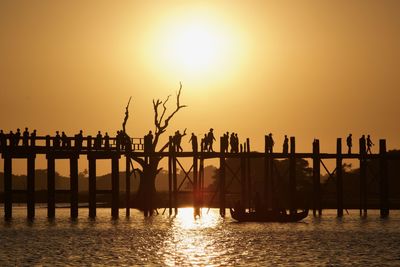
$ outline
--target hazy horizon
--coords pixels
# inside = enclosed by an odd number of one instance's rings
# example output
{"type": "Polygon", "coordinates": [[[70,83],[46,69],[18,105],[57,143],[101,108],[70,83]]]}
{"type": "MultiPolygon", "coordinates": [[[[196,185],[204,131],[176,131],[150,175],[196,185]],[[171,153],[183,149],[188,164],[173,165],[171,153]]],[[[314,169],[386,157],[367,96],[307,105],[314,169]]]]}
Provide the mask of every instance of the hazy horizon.
{"type": "MultiPolygon", "coordinates": [[[[1,1],[0,6],[0,30],[3,40],[0,44],[0,97],[1,129],[7,131],[27,127],[38,130],[38,134],[52,134],[58,129],[72,135],[83,129],[85,134],[94,134],[99,130],[113,135],[121,126],[127,100],[133,96],[127,130],[131,136],[141,137],[153,128],[152,98],[163,99],[176,93],[180,80],[183,85],[181,103],[189,106],[180,111],[173,120],[163,140],[178,129],[203,135],[212,127],[218,137],[226,131],[239,133],[239,138],[250,138],[252,150],[263,150],[264,135],[272,131],[276,142],[276,150],[280,150],[284,134],[296,136],[298,152],[310,152],[312,140],[319,137],[322,152],[335,152],[337,138],[353,133],[356,151],[358,136],[370,133],[375,143],[381,138],[387,138],[388,149],[400,148],[400,130],[398,104],[400,97],[400,76],[397,72],[400,66],[400,1],[355,1],[347,2],[325,1],[245,1],[174,1],[162,2],[120,1],[112,4],[106,1],[87,2],[19,1],[1,1]]],[[[22,173],[25,163],[17,161],[15,170],[22,173]]],[[[184,149],[191,149],[186,136],[182,141],[184,149]]]]}

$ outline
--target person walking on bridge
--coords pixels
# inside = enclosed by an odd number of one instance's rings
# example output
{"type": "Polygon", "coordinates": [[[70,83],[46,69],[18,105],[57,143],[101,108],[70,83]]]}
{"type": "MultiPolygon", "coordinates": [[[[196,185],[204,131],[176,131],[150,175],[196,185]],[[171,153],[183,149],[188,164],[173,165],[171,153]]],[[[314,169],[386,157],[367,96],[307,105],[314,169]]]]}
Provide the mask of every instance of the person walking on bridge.
{"type": "Polygon", "coordinates": [[[349,154],[353,153],[351,152],[352,146],[352,134],[349,134],[349,135],[346,140],[346,141],[348,148],[348,154],[349,154]]]}
{"type": "Polygon", "coordinates": [[[213,128],[210,128],[210,130],[208,134],[207,135],[208,148],[208,152],[214,152],[213,147],[213,141],[217,141],[216,140],[213,133],[213,128]]]}
{"type": "Polygon", "coordinates": [[[188,141],[192,143],[192,150],[193,152],[197,152],[198,150],[198,143],[197,136],[193,133],[192,132],[190,140],[188,141]]]}
{"type": "Polygon", "coordinates": [[[367,153],[372,154],[371,149],[372,146],[374,146],[374,144],[371,139],[369,134],[367,137],[366,143],[367,147],[367,153]]]}

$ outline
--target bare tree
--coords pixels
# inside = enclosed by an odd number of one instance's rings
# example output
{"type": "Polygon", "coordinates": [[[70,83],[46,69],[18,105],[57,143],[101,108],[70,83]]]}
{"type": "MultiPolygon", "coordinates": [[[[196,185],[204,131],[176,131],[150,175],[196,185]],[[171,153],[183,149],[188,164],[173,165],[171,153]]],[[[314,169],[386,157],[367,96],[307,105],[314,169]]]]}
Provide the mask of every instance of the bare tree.
{"type": "MultiPolygon", "coordinates": [[[[155,183],[157,174],[161,171],[162,168],[158,168],[159,163],[162,158],[158,156],[140,157],[131,156],[131,158],[141,166],[141,169],[135,169],[139,174],[140,178],[140,182],[137,197],[137,201],[144,212],[144,216],[152,215],[154,210],[154,201],[156,194],[155,183]]],[[[155,129],[154,138],[151,142],[150,152],[157,151],[157,147],[161,137],[166,131],[172,118],[183,108],[188,106],[180,104],[180,100],[182,88],[182,84],[180,82],[180,86],[176,96],[176,107],[167,117],[167,104],[170,99],[170,94],[163,102],[159,99],[155,100],[153,98],[154,122],[155,129]]],[[[169,141],[158,150],[158,152],[163,152],[169,145],[169,141]]],[[[186,134],[186,130],[185,128],[184,134],[186,134]]]]}

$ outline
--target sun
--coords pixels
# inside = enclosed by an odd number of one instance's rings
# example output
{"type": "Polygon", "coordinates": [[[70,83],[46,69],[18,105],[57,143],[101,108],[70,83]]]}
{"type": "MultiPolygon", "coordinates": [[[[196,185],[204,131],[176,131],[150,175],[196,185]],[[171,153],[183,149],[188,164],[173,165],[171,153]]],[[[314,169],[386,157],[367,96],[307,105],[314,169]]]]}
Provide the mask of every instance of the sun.
{"type": "Polygon", "coordinates": [[[152,25],[153,31],[148,35],[147,44],[143,54],[148,55],[145,60],[151,69],[157,70],[163,77],[173,77],[180,80],[187,81],[195,81],[214,80],[218,77],[227,77],[234,66],[237,66],[239,56],[238,50],[242,47],[237,36],[237,29],[222,16],[218,16],[202,13],[204,12],[190,12],[185,14],[177,13],[164,17],[158,21],[158,23],[152,25]]]}
{"type": "Polygon", "coordinates": [[[219,65],[223,63],[223,49],[225,42],[223,35],[217,33],[211,26],[204,22],[194,22],[184,25],[178,25],[172,29],[164,50],[167,61],[174,64],[181,69],[191,72],[204,72],[215,67],[215,65],[219,65]]]}

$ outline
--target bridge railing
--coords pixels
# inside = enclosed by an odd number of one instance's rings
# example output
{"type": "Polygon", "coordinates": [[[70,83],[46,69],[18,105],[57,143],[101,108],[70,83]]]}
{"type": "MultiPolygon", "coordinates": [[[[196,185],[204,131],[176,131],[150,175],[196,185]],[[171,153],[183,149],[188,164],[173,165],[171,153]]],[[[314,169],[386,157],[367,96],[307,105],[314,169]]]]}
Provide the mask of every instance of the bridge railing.
{"type": "Polygon", "coordinates": [[[3,151],[17,148],[42,148],[58,150],[71,150],[88,151],[92,150],[115,151],[144,151],[144,143],[143,138],[132,137],[114,137],[102,136],[101,138],[96,136],[84,136],[76,135],[73,137],[51,136],[31,136],[27,137],[8,134],[4,134],[0,136],[0,150],[3,151]]]}

